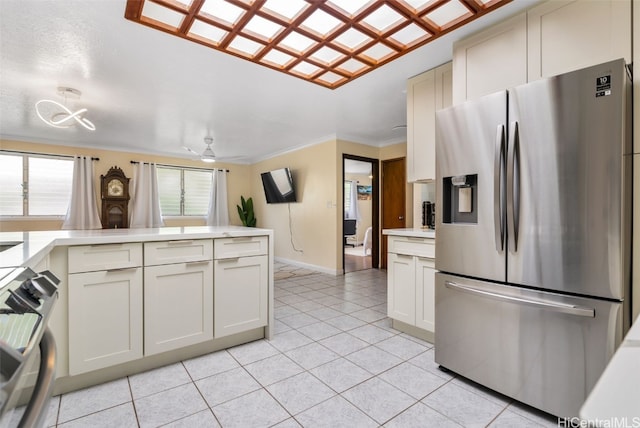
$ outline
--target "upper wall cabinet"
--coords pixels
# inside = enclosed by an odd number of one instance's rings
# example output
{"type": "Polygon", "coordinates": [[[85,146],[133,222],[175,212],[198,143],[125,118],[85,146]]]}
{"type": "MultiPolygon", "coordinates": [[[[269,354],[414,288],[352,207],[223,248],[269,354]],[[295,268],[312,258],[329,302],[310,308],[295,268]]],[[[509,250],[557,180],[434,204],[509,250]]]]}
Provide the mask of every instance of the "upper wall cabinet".
{"type": "Polygon", "coordinates": [[[527,14],[528,20],[528,80],[532,81],[620,58],[624,58],[627,63],[631,63],[631,0],[583,1],[578,0],[564,1],[555,0],[544,3],[529,10],[527,14]]]}
{"type": "Polygon", "coordinates": [[[523,13],[461,41],[454,45],[453,66],[454,103],[459,103],[524,83],[559,74],[619,58],[631,63],[631,0],[607,0],[595,1],[573,0],[552,0],[541,4],[523,13]]]}
{"type": "Polygon", "coordinates": [[[521,14],[492,27],[487,30],[455,43],[453,49],[453,100],[455,104],[474,99],[500,90],[527,82],[527,29],[526,14],[521,14]]]}
{"type": "Polygon", "coordinates": [[[407,178],[409,182],[435,180],[435,111],[452,105],[452,67],[450,62],[409,79],[407,83],[407,178]]]}

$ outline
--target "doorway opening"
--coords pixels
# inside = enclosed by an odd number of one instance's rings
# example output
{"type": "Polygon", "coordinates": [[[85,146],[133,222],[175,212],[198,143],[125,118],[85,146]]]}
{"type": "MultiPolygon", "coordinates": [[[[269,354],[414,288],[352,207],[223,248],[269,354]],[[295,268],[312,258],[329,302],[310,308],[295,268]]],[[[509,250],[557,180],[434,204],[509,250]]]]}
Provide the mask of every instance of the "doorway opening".
{"type": "Polygon", "coordinates": [[[343,218],[343,269],[344,273],[374,268],[378,268],[379,263],[379,163],[377,159],[362,157],[353,155],[343,154],[343,183],[344,187],[342,204],[343,218]]]}

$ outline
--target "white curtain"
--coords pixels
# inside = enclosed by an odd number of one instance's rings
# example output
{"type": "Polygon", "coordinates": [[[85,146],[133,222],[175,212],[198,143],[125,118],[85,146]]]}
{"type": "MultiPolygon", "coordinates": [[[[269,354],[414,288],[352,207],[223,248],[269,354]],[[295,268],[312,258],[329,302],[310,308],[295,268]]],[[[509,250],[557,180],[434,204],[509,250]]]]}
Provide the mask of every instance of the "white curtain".
{"type": "Polygon", "coordinates": [[[74,159],[72,190],[70,203],[61,229],[101,229],[102,225],[99,217],[98,212],[93,181],[93,162],[91,157],[82,157],[76,156],[74,159]]]}
{"type": "Polygon", "coordinates": [[[350,203],[349,209],[347,212],[347,218],[351,219],[355,219],[360,222],[361,216],[358,208],[357,181],[353,180],[350,185],[350,203]]]}
{"type": "Polygon", "coordinates": [[[226,171],[218,169],[213,171],[209,206],[207,220],[207,226],[225,226],[229,225],[229,221],[227,197],[227,186],[226,171]]]}
{"type": "Polygon", "coordinates": [[[158,182],[157,178],[156,165],[141,162],[135,165],[134,171],[131,198],[129,205],[129,228],[153,228],[160,227],[164,225],[162,218],[158,193],[158,182]]]}

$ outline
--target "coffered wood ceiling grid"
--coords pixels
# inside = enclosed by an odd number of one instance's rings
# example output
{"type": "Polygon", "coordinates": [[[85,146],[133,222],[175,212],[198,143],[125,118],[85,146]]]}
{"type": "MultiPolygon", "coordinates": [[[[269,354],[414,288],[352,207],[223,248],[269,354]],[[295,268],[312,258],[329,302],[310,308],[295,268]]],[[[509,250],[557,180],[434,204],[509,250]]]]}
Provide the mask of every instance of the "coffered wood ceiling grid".
{"type": "Polygon", "coordinates": [[[127,0],[125,18],[139,23],[329,88],[334,89],[508,3],[513,0],[127,0]]]}

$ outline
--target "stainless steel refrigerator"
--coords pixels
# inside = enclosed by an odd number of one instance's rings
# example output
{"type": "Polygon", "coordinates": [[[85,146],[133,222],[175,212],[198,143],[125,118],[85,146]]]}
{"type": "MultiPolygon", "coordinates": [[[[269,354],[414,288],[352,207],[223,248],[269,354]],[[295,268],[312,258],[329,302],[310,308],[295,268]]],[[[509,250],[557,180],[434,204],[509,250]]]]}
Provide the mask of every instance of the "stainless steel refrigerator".
{"type": "Polygon", "coordinates": [[[631,141],[631,82],[623,59],[534,82],[437,112],[436,129],[437,196],[436,231],[435,360],[441,366],[522,402],[558,416],[575,416],[630,325],[632,148],[631,141]]]}

